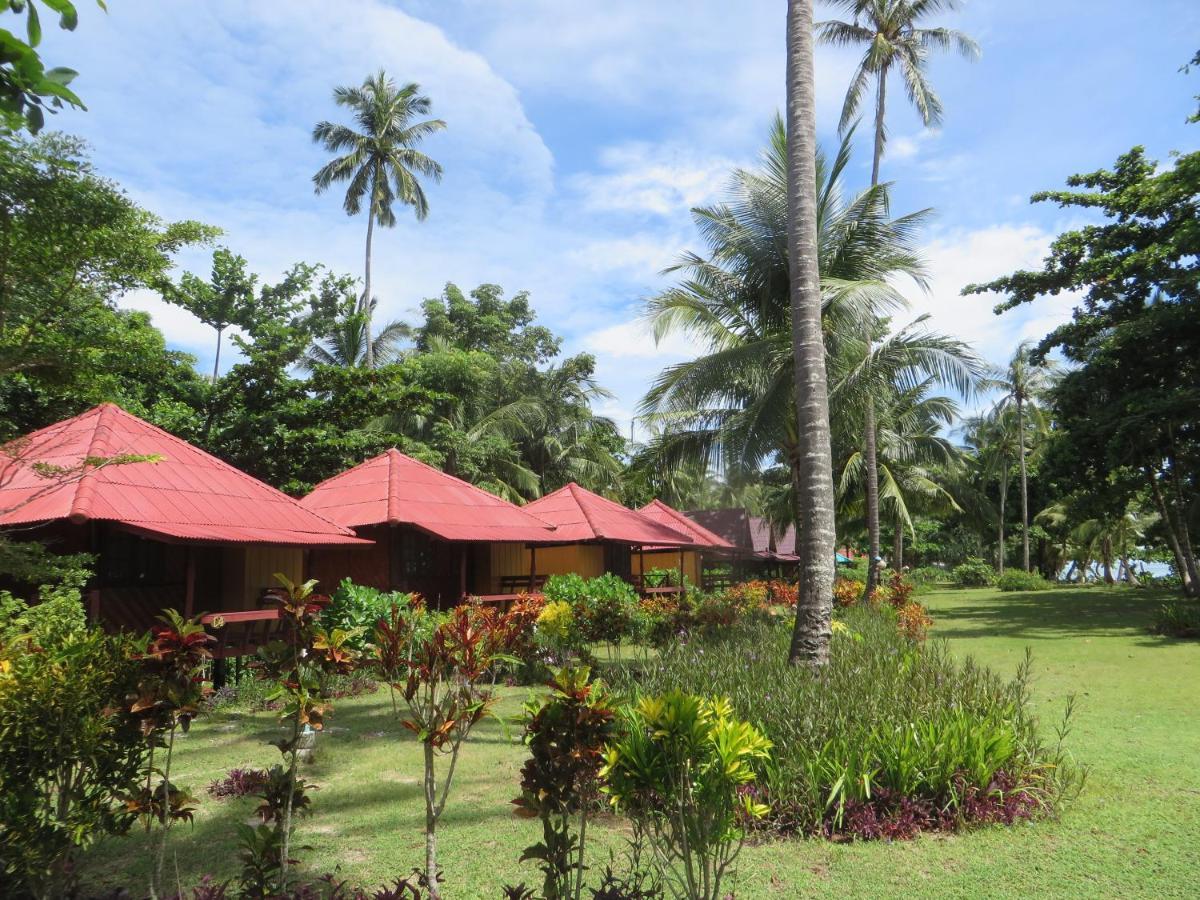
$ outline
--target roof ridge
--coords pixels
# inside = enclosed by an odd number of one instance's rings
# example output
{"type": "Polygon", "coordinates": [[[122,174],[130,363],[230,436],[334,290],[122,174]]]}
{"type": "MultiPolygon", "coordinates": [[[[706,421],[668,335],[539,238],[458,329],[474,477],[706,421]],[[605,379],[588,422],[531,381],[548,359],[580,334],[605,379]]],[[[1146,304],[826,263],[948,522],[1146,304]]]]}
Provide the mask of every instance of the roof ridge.
{"type": "Polygon", "coordinates": [[[398,457],[403,456],[397,448],[392,447],[385,452],[388,462],[386,508],[387,521],[389,525],[401,524],[395,496],[399,480],[399,461],[398,457]]]}
{"type": "Polygon", "coordinates": [[[576,493],[576,489],[585,490],[575,482],[572,481],[563,487],[569,490],[570,495],[580,510],[589,528],[596,537],[603,538],[604,536],[597,528],[587,510],[584,504],[576,493]]]}
{"type": "Polygon", "coordinates": [[[109,432],[107,428],[106,418],[115,405],[106,403],[99,405],[92,410],[96,413],[96,420],[84,457],[80,462],[82,473],[78,482],[67,518],[76,524],[80,524],[88,520],[95,490],[95,472],[93,467],[89,467],[88,460],[103,456],[107,453],[109,432]]]}

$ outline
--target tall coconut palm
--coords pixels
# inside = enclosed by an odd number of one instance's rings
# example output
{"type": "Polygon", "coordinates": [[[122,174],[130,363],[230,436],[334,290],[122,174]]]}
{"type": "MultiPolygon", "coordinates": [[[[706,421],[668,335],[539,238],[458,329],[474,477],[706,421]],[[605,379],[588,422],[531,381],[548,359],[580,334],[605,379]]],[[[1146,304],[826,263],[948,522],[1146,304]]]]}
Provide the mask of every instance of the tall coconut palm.
{"type": "Polygon", "coordinates": [[[835,511],[828,399],[822,326],[822,297],[818,260],[815,86],[812,28],[812,0],[789,0],[787,18],[786,106],[787,110],[787,246],[790,275],[790,310],[798,456],[793,463],[796,503],[803,513],[797,520],[796,554],[800,557],[797,612],[789,654],[791,664],[824,665],[828,660],[831,625],[835,543],[835,511]]]}
{"type": "Polygon", "coordinates": [[[875,89],[874,144],[871,184],[878,184],[880,164],[886,141],[885,117],[888,76],[894,72],[901,76],[909,101],[916,109],[926,127],[940,125],[943,111],[941,102],[926,78],[930,51],[955,49],[968,60],[979,57],[979,47],[970,37],[958,31],[941,27],[921,27],[921,22],[938,13],[957,10],[959,0],[826,0],[832,5],[843,9],[853,17],[851,21],[827,21],[816,24],[818,41],[837,46],[865,46],[866,50],[853,76],[844,101],[839,127],[844,133],[855,120],[869,83],[873,81],[875,89]]]}
{"type": "Polygon", "coordinates": [[[309,370],[318,365],[329,365],[343,367],[366,367],[370,358],[373,366],[385,365],[400,358],[402,342],[412,337],[412,328],[406,323],[396,320],[387,323],[373,335],[370,331],[372,315],[378,303],[377,298],[373,298],[365,311],[357,300],[341,311],[326,334],[312,346],[300,363],[301,367],[309,370]]]}
{"type": "MultiPolygon", "coordinates": [[[[418,175],[440,181],[443,171],[439,163],[415,148],[423,139],[447,127],[441,119],[415,120],[429,113],[432,101],[420,93],[420,86],[414,82],[399,86],[380,69],[357,87],[337,87],[334,92],[335,103],[351,110],[358,128],[323,120],[314,127],[312,137],[328,151],[338,155],[319,169],[312,179],[319,195],[336,182],[348,182],[343,205],[347,215],[357,215],[367,197],[368,221],[365,252],[364,285],[360,303],[366,322],[366,333],[371,334],[372,290],[371,271],[374,224],[393,228],[397,221],[393,208],[394,202],[412,206],[418,221],[428,216],[428,202],[418,175]]],[[[374,367],[373,346],[367,341],[365,348],[365,365],[374,367]]]]}
{"type": "Polygon", "coordinates": [[[1027,445],[1033,430],[1033,436],[1045,436],[1049,429],[1049,419],[1046,411],[1039,402],[1051,386],[1058,368],[1052,361],[1034,361],[1032,342],[1025,342],[1019,346],[1000,377],[993,382],[1003,393],[995,408],[995,413],[1001,415],[1010,408],[1014,409],[1019,467],[1022,531],[1023,569],[1030,572],[1029,520],[1027,460],[1029,449],[1027,445]]]}
{"type": "Polygon", "coordinates": [[[964,441],[971,454],[977,475],[984,489],[994,480],[998,482],[999,488],[998,517],[996,521],[997,533],[997,570],[1000,575],[1004,574],[1006,559],[1006,526],[1007,504],[1012,467],[1018,455],[1018,443],[1015,416],[1010,409],[1001,412],[969,418],[963,427],[964,441]]]}

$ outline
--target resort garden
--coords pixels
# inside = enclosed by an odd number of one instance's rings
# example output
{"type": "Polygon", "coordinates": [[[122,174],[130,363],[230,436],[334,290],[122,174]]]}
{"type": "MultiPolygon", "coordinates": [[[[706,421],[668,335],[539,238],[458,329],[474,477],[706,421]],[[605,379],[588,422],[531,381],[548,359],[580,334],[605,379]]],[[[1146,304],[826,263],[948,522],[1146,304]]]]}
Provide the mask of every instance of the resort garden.
{"type": "MultiPolygon", "coordinates": [[[[455,145],[455,117],[435,118],[434,92],[378,69],[338,88],[302,143],[321,160],[301,176],[309,203],[338,201],[355,226],[353,275],[314,259],[272,272],[261,234],[304,219],[263,187],[255,230],[158,216],[139,164],[125,167],[128,190],[103,174],[110,150],[58,131],[85,116],[86,76],[42,61],[96,25],[67,0],[14,0],[0,9],[0,157],[0,897],[193,900],[689,900],[813,896],[1192,896],[1200,835],[1193,686],[1200,671],[1200,572],[1190,535],[1200,529],[1200,279],[1200,151],[1154,160],[1141,146],[1032,199],[1067,211],[1037,268],[971,264],[955,301],[992,306],[1013,339],[995,359],[912,304],[939,280],[928,209],[893,210],[912,195],[887,177],[918,141],[888,135],[902,103],[925,129],[944,121],[930,68],[944,50],[975,62],[976,41],[942,23],[961,10],[957,1],[828,0],[830,19],[814,22],[812,0],[779,3],[783,113],[763,109],[753,163],[721,164],[720,189],[688,202],[695,238],[657,282],[639,283],[636,330],[663,348],[628,412],[601,381],[601,362],[557,314],[539,319],[532,295],[485,282],[468,291],[415,265],[395,278],[393,228],[437,229],[438,182],[461,175],[488,199],[505,193],[483,175],[490,150],[455,145]],[[818,130],[817,47],[860,51],[837,122],[818,130]],[[177,315],[187,327],[198,358],[159,329],[177,315]],[[1051,296],[1072,310],[1035,319],[1051,296]],[[401,297],[425,299],[403,320],[401,297]]],[[[342,259],[325,206],[319,247],[342,259]]],[[[578,308],[593,296],[562,275],[563,293],[578,308]]],[[[614,209],[592,197],[569,221],[614,209]]],[[[450,226],[440,240],[478,245],[450,226]]],[[[577,246],[554,263],[594,258],[577,246]]],[[[497,216],[492,233],[521,230],[497,216]]]]}

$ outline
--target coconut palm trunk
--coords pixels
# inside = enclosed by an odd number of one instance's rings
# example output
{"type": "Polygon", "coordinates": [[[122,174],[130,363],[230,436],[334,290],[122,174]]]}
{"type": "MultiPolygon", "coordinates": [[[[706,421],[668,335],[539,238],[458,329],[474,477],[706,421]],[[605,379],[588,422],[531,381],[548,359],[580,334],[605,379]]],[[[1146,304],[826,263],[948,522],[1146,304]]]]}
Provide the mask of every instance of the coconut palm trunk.
{"type": "Polygon", "coordinates": [[[885,137],[884,125],[886,106],[886,80],[889,68],[885,65],[879,71],[877,83],[876,106],[874,127],[875,129],[873,159],[871,182],[872,187],[877,186],[879,179],[880,165],[884,147],[885,137]]]}
{"type": "Polygon", "coordinates": [[[1022,525],[1023,567],[1024,571],[1030,571],[1029,521],[1028,504],[1027,471],[1025,444],[1025,426],[1023,396],[1018,392],[1016,399],[1016,405],[1018,428],[1018,449],[1020,472],[1020,482],[1022,525]]]}
{"type": "Polygon", "coordinates": [[[834,571],[835,535],[834,492],[826,365],[822,326],[817,237],[815,78],[814,74],[812,0],[789,0],[787,11],[787,120],[789,281],[798,449],[796,496],[798,511],[796,551],[799,559],[799,593],[789,662],[823,666],[829,658],[834,571]]]}
{"type": "Polygon", "coordinates": [[[903,567],[904,547],[904,537],[903,524],[898,515],[894,526],[893,543],[893,553],[892,568],[897,572],[902,571],[903,567]]]}
{"type": "Polygon", "coordinates": [[[364,291],[360,305],[360,311],[365,320],[364,329],[365,337],[364,362],[366,369],[373,369],[375,364],[373,348],[372,312],[371,306],[372,288],[371,274],[373,232],[375,217],[373,202],[368,211],[368,224],[365,251],[364,291]]]}
{"type": "Polygon", "coordinates": [[[997,568],[999,576],[1003,576],[1005,565],[1005,525],[1006,503],[1008,488],[1008,477],[1007,460],[1001,474],[1001,486],[999,502],[997,568]]]}
{"type": "Polygon", "coordinates": [[[877,560],[881,557],[878,487],[877,432],[873,397],[868,396],[864,424],[864,448],[866,512],[869,550],[868,555],[869,564],[863,597],[864,603],[870,598],[877,586],[877,560]]]}

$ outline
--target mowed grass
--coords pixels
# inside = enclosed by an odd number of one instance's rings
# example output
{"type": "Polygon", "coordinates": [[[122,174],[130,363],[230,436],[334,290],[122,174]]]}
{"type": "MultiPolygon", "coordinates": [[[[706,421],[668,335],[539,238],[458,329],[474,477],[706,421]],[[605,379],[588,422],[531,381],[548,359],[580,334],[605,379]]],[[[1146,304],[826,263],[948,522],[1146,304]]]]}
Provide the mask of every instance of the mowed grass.
{"type": "MultiPolygon", "coordinates": [[[[1034,657],[1033,699],[1048,735],[1059,720],[1069,694],[1077,697],[1069,749],[1091,769],[1084,793],[1056,820],[899,843],[832,844],[815,840],[778,841],[747,847],[740,860],[737,897],[1188,897],[1200,894],[1200,643],[1162,639],[1146,632],[1161,595],[1123,589],[1073,588],[1028,594],[1003,594],[990,590],[938,592],[924,597],[935,618],[935,634],[1002,673],[1012,674],[1029,647],[1034,657]]],[[[296,840],[305,869],[314,874],[334,870],[354,881],[377,884],[412,870],[422,859],[421,763],[415,743],[393,720],[386,690],[374,695],[338,702],[316,759],[303,774],[318,785],[311,817],[301,821],[296,840]]],[[[441,849],[448,898],[498,898],[502,883],[540,883],[533,863],[518,864],[521,849],[539,837],[538,825],[510,813],[524,756],[516,720],[524,689],[510,689],[499,709],[512,723],[484,722],[466,747],[442,826],[441,849]]],[[[237,875],[235,823],[251,821],[254,800],[212,800],[203,789],[235,766],[268,766],[279,756],[266,742],[277,734],[275,716],[267,713],[218,713],[198,722],[177,747],[176,773],[201,799],[194,826],[174,830],[168,865],[186,886],[208,872],[221,879],[237,875]]],[[[138,834],[99,845],[86,859],[84,877],[92,888],[145,885],[147,842],[138,834]]],[[[590,830],[593,868],[602,868],[610,850],[619,854],[625,834],[619,821],[609,820],[590,830]]]]}

